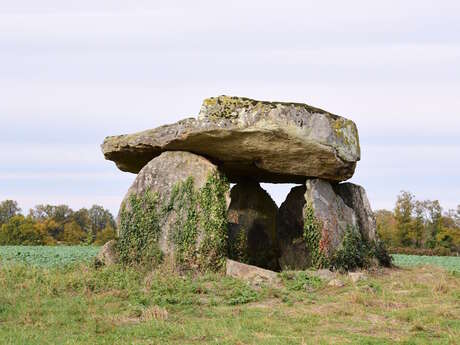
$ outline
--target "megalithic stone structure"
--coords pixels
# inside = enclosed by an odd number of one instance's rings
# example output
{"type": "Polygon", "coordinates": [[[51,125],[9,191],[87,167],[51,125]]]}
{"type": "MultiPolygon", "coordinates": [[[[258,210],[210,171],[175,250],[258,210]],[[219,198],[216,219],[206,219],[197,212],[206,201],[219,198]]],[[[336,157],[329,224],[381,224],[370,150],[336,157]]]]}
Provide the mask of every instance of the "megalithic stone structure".
{"type": "Polygon", "coordinates": [[[219,96],[204,100],[198,116],[138,133],[107,137],[101,146],[105,159],[112,160],[123,171],[139,174],[123,201],[119,216],[119,244],[120,258],[140,262],[147,258],[163,259],[170,256],[180,268],[216,269],[229,257],[267,268],[288,268],[301,269],[318,265],[319,250],[322,258],[330,259],[341,250],[347,233],[352,232],[370,244],[377,240],[375,221],[364,188],[350,183],[341,183],[353,176],[360,154],[358,131],[354,121],[302,103],[268,102],[239,97],[219,96]],[[277,183],[294,183],[302,185],[293,189],[279,210],[270,197],[260,186],[260,182],[277,183]],[[231,193],[229,182],[236,184],[231,193]]]}

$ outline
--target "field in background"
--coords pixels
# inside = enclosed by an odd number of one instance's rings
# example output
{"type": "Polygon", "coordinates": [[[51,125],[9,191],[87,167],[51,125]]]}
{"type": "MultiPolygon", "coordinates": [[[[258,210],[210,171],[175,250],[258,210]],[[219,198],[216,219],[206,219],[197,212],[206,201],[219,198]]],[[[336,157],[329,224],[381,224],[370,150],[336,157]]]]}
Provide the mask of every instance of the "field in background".
{"type": "Polygon", "coordinates": [[[445,269],[449,271],[455,271],[460,272],[460,257],[455,256],[442,256],[427,256],[405,255],[399,254],[397,255],[393,255],[394,261],[394,265],[402,267],[409,267],[427,265],[437,266],[445,269]]]}
{"type": "MultiPolygon", "coordinates": [[[[97,246],[57,246],[53,247],[47,246],[0,246],[0,262],[9,263],[25,263],[29,265],[33,265],[43,267],[50,267],[54,266],[75,264],[81,262],[89,262],[96,256],[100,248],[97,246]]],[[[407,255],[395,254],[393,256],[395,265],[402,267],[410,267],[424,265],[431,265],[440,267],[450,271],[455,271],[460,272],[460,257],[448,257],[426,256],[407,255]]]]}
{"type": "Polygon", "coordinates": [[[91,261],[97,254],[100,248],[97,246],[0,246],[0,263],[8,264],[9,263],[23,263],[29,265],[44,267],[63,266],[73,265],[78,263],[91,261]]]}

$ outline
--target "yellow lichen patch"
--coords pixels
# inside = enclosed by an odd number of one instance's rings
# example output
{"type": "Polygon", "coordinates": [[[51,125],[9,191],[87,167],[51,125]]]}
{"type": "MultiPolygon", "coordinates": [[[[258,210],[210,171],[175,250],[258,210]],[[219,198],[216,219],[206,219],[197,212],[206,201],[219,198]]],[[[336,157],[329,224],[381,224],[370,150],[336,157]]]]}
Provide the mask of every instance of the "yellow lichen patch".
{"type": "Polygon", "coordinates": [[[205,115],[210,118],[225,118],[229,119],[234,118],[238,118],[241,111],[254,109],[260,112],[265,112],[278,107],[279,106],[284,106],[293,107],[306,110],[311,113],[317,113],[328,114],[334,117],[338,117],[321,109],[310,106],[306,104],[289,102],[276,102],[260,101],[247,98],[221,95],[221,96],[208,98],[203,101],[203,104],[205,115]]]}
{"type": "Polygon", "coordinates": [[[353,121],[340,117],[334,121],[333,128],[336,135],[339,140],[343,142],[346,146],[350,147],[351,146],[355,146],[359,147],[359,141],[358,134],[356,126],[353,121]]]}

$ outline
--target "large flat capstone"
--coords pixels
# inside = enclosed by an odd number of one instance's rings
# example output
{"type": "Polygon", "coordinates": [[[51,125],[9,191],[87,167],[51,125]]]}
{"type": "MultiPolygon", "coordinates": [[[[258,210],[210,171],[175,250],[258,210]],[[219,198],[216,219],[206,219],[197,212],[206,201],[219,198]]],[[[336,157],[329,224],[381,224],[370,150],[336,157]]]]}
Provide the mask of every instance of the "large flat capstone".
{"type": "Polygon", "coordinates": [[[307,177],[316,177],[336,181],[348,180],[353,174],[357,163],[360,159],[359,139],[356,125],[350,120],[304,104],[295,103],[265,102],[245,98],[222,96],[205,99],[198,118],[189,118],[176,123],[132,134],[107,137],[102,145],[102,150],[106,159],[114,161],[120,170],[137,173],[151,160],[166,151],[185,151],[195,153],[205,157],[220,167],[231,182],[238,182],[249,177],[257,182],[280,183],[305,183],[307,177]]]}

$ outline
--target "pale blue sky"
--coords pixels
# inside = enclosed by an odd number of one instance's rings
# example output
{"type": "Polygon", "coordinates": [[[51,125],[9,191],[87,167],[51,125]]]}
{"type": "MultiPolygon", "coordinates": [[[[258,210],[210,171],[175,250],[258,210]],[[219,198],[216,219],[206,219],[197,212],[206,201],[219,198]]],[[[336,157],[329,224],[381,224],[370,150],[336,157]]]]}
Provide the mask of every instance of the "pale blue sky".
{"type": "MultiPolygon", "coordinates": [[[[460,201],[460,1],[454,1],[225,1],[142,1],[90,0],[68,1],[48,0],[34,1],[0,0],[0,199],[17,199],[24,210],[40,203],[65,203],[74,208],[101,204],[116,213],[122,197],[136,175],[118,171],[113,163],[104,160],[99,147],[105,136],[147,129],[198,114],[202,98],[221,94],[245,96],[259,99],[304,102],[353,119],[358,125],[361,139],[362,159],[352,180],[366,187],[374,208],[392,208],[400,189],[410,190],[420,199],[439,199],[444,208],[454,208],[460,201]]],[[[277,202],[281,202],[288,190],[285,186],[270,189],[277,202]]]]}

